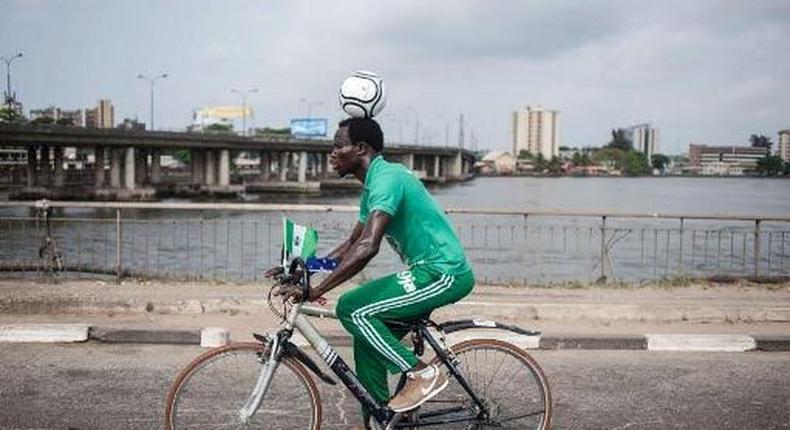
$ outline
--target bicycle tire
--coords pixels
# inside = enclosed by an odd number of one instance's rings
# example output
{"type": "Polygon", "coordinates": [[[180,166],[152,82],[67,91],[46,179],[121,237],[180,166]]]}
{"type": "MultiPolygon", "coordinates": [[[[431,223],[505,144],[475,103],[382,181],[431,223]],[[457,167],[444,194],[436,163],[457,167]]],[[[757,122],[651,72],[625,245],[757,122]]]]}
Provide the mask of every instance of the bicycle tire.
{"type": "MultiPolygon", "coordinates": [[[[524,350],[510,343],[493,339],[472,339],[455,344],[451,348],[458,360],[458,368],[467,380],[475,393],[489,407],[490,415],[487,421],[471,421],[431,426],[426,428],[457,429],[481,429],[485,428],[526,429],[546,430],[550,428],[552,413],[551,391],[544,372],[534,359],[524,350]],[[536,413],[537,415],[515,418],[528,413],[536,413]],[[517,409],[522,404],[525,412],[517,409]],[[483,372],[491,373],[487,377],[483,372]],[[502,383],[493,384],[497,380],[502,383]]],[[[474,403],[468,394],[454,377],[448,375],[449,381],[448,387],[441,393],[421,406],[418,414],[423,417],[433,411],[455,407],[462,407],[468,411],[474,410],[474,403]]],[[[443,367],[438,357],[434,357],[432,363],[443,367]]]]}
{"type": "Polygon", "coordinates": [[[249,398],[257,379],[261,364],[258,357],[264,351],[261,343],[239,342],[212,349],[200,355],[182,369],[169,388],[165,400],[165,430],[178,430],[214,428],[211,423],[221,424],[223,429],[241,428],[248,429],[305,430],[320,430],[322,414],[320,395],[314,381],[302,364],[290,357],[283,357],[274,375],[270,386],[259,408],[248,423],[242,423],[238,418],[238,410],[249,398]],[[293,398],[293,394],[298,394],[300,398],[293,398]],[[238,424],[232,427],[234,418],[238,424]]]}

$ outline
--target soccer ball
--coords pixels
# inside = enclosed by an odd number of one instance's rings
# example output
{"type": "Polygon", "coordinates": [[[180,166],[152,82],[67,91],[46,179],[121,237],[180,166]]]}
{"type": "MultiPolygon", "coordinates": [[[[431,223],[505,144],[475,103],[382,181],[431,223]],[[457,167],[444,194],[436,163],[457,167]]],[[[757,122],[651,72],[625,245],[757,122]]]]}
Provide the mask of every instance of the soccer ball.
{"type": "Polygon", "coordinates": [[[365,71],[356,71],[349,77],[345,79],[341,85],[339,95],[339,102],[342,109],[349,115],[353,117],[363,117],[372,118],[382,111],[386,103],[386,94],[384,90],[383,81],[381,77],[376,73],[365,71]]]}

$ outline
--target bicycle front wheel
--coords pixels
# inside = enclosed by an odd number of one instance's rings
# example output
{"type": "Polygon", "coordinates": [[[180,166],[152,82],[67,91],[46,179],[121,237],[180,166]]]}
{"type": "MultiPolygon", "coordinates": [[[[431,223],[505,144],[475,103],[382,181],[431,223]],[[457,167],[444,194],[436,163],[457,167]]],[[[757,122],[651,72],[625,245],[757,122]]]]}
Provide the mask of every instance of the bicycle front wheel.
{"type": "Polygon", "coordinates": [[[207,429],[212,428],[233,429],[320,430],[321,406],[319,393],[313,380],[302,365],[291,357],[284,357],[275,372],[268,390],[258,410],[248,421],[242,422],[239,414],[240,410],[250,397],[263,364],[259,357],[264,347],[258,343],[234,343],[210,350],[198,357],[181,371],[169,389],[166,397],[165,426],[166,430],[207,429]]]}
{"type": "MultiPolygon", "coordinates": [[[[451,347],[457,358],[459,370],[488,411],[488,416],[480,419],[462,420],[452,423],[448,422],[464,416],[468,417],[477,415],[477,408],[470,396],[455,378],[449,375],[450,383],[444,391],[424,404],[420,409],[419,414],[421,418],[447,421],[441,425],[441,429],[478,429],[489,428],[512,429],[533,429],[544,430],[550,427],[552,410],[551,397],[548,382],[541,368],[526,351],[509,343],[493,339],[474,339],[461,342],[451,347]]],[[[433,363],[442,366],[437,357],[433,363]]]]}

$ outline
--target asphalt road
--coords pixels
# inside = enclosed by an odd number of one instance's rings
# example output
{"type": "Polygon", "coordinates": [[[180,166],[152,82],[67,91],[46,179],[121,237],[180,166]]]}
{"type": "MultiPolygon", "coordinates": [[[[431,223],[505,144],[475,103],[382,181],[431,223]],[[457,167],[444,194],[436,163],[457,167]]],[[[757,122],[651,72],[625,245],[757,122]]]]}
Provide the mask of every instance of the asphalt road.
{"type": "MultiPolygon", "coordinates": [[[[532,354],[541,363],[551,383],[555,401],[554,429],[790,429],[790,353],[670,353],[639,351],[536,351],[532,354]]],[[[174,346],[88,344],[71,345],[4,344],[0,348],[0,429],[153,429],[162,427],[163,398],[169,383],[180,367],[203,350],[196,347],[174,346]]],[[[325,429],[347,429],[356,421],[358,406],[340,390],[322,384],[325,429]]],[[[342,356],[349,357],[349,349],[340,350],[342,356]]]]}

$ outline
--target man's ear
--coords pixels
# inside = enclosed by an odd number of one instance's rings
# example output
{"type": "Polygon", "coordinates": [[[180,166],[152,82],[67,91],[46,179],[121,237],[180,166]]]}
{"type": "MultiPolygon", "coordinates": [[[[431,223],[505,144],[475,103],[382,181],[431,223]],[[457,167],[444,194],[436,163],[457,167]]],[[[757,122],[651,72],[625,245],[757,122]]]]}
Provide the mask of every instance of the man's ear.
{"type": "Polygon", "coordinates": [[[358,146],[357,154],[360,156],[366,155],[368,153],[372,150],[372,147],[364,141],[360,141],[357,146],[358,146]]]}

